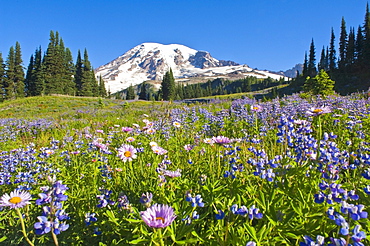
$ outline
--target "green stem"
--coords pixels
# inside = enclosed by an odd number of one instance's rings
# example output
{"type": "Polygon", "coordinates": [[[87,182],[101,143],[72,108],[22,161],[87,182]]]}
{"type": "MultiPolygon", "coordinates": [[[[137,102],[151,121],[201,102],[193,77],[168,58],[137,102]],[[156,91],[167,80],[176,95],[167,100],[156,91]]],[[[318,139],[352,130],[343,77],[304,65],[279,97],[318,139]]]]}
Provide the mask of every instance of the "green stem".
{"type": "Polygon", "coordinates": [[[22,232],[25,238],[29,245],[34,246],[34,245],[29,239],[27,235],[27,234],[23,218],[21,213],[19,209],[17,207],[16,209],[17,213],[20,219],[22,230],[22,232]]]}
{"type": "Polygon", "coordinates": [[[52,229],[51,233],[52,231],[52,237],[54,241],[54,244],[57,246],[59,246],[58,240],[56,235],[53,231],[52,229]]]}

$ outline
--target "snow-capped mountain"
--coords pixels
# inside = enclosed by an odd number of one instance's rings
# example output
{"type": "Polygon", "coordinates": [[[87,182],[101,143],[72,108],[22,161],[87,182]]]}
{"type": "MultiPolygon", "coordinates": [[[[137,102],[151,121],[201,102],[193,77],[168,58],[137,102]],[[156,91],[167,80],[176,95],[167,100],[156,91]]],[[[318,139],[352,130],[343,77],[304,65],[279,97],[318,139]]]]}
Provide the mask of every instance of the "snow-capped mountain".
{"type": "Polygon", "coordinates": [[[218,60],[214,58],[206,51],[199,51],[180,44],[171,44],[165,45],[157,43],[143,43],[131,49],[121,56],[103,66],[98,67],[95,71],[96,76],[102,76],[106,84],[107,89],[112,93],[122,90],[132,85],[140,84],[145,81],[152,80],[161,81],[165,73],[171,68],[174,76],[177,81],[185,81],[191,78],[221,78],[253,76],[260,78],[265,78],[270,77],[274,79],[279,79],[284,76],[273,72],[255,70],[246,65],[241,65],[231,61],[218,60]]]}

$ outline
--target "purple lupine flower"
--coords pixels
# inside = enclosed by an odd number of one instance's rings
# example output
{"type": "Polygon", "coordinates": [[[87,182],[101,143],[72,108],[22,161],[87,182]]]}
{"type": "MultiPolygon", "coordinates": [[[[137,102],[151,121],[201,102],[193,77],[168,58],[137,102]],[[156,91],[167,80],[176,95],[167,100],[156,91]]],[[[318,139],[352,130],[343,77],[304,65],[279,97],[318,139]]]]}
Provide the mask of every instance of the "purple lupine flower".
{"type": "Polygon", "coordinates": [[[35,233],[38,235],[42,235],[50,232],[51,230],[52,224],[53,223],[49,221],[47,217],[43,216],[39,216],[37,217],[39,221],[34,224],[35,233]]]}
{"type": "Polygon", "coordinates": [[[248,241],[250,242],[247,242],[246,246],[256,246],[258,245],[254,242],[252,241],[248,241]]]}
{"type": "Polygon", "coordinates": [[[250,219],[255,219],[253,218],[260,219],[263,217],[263,214],[259,212],[259,208],[256,208],[255,205],[252,205],[249,209],[249,210],[248,214],[250,219]]]}
{"type": "Polygon", "coordinates": [[[176,216],[174,212],[173,208],[167,205],[159,204],[155,204],[140,213],[141,217],[146,224],[151,227],[158,228],[163,228],[168,226],[175,220],[176,216]]]}
{"type": "Polygon", "coordinates": [[[131,210],[131,206],[128,199],[126,195],[122,194],[118,199],[118,208],[120,208],[126,210],[131,210]]]}
{"type": "Polygon", "coordinates": [[[97,207],[101,208],[105,207],[109,205],[114,205],[115,203],[114,201],[110,200],[110,196],[112,192],[112,191],[104,189],[100,189],[101,195],[99,195],[95,196],[99,199],[99,205],[98,203],[97,207]]]}
{"type": "Polygon", "coordinates": [[[215,218],[218,220],[220,220],[224,218],[225,217],[225,213],[221,210],[218,210],[218,212],[219,213],[215,214],[215,218]]]}
{"type": "Polygon", "coordinates": [[[324,246],[324,242],[325,238],[323,236],[319,235],[318,235],[315,240],[308,236],[303,236],[303,237],[305,241],[306,242],[300,242],[299,246],[324,246]]]}
{"type": "Polygon", "coordinates": [[[149,192],[146,192],[145,194],[144,192],[140,198],[140,203],[147,207],[149,207],[151,202],[152,202],[153,194],[149,192]]]}
{"type": "Polygon", "coordinates": [[[86,226],[88,226],[92,223],[96,222],[97,220],[96,216],[95,218],[96,214],[95,213],[91,213],[89,212],[85,214],[85,222],[86,226]]]}
{"type": "Polygon", "coordinates": [[[202,198],[200,194],[199,194],[194,197],[192,197],[190,193],[188,193],[186,194],[186,198],[185,200],[189,202],[190,202],[192,207],[204,207],[203,199],[202,198]]]}
{"type": "Polygon", "coordinates": [[[39,222],[34,223],[35,233],[41,235],[50,232],[52,229],[54,234],[59,234],[63,231],[67,230],[70,226],[64,221],[70,219],[70,218],[63,208],[62,202],[67,200],[68,196],[64,194],[68,189],[67,185],[62,184],[62,181],[56,181],[56,177],[50,177],[49,175],[48,180],[52,185],[51,187],[47,186],[39,188],[44,192],[39,194],[40,198],[36,200],[36,205],[47,205],[42,208],[43,211],[42,216],[38,216],[39,222]]]}
{"type": "Polygon", "coordinates": [[[354,242],[354,246],[363,246],[364,244],[360,242],[362,240],[366,238],[366,236],[365,232],[361,231],[360,232],[361,227],[360,225],[356,225],[354,229],[353,230],[353,236],[351,238],[354,242]]]}

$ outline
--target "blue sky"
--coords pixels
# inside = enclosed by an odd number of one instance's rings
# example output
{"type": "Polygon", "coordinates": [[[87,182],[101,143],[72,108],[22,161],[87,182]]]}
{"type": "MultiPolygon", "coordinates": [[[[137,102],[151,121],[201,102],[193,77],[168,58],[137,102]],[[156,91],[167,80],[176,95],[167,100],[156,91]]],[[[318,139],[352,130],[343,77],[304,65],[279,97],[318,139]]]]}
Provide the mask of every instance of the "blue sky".
{"type": "Polygon", "coordinates": [[[58,31],[75,58],[78,50],[87,48],[92,65],[96,68],[113,60],[135,46],[144,42],[173,43],[182,44],[194,49],[207,51],[217,59],[230,60],[256,68],[276,71],[289,69],[297,63],[302,63],[305,51],[309,50],[310,42],[313,37],[318,57],[323,45],[329,45],[331,28],[333,27],[338,42],[341,19],[343,15],[348,27],[353,26],[357,32],[358,25],[363,25],[367,0],[236,0],[230,1],[222,0],[80,0],[0,0],[0,51],[5,59],[10,48],[16,41],[20,42],[25,67],[29,62],[29,58],[40,45],[44,52],[47,48],[50,30],[58,31]]]}

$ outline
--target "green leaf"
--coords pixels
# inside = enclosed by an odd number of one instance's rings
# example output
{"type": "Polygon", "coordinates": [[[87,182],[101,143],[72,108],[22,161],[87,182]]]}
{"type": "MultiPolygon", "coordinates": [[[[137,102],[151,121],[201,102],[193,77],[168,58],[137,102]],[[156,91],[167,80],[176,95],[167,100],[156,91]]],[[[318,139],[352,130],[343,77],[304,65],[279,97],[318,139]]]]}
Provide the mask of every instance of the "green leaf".
{"type": "Polygon", "coordinates": [[[2,236],[4,237],[0,238],[0,242],[2,242],[6,240],[8,238],[6,236],[2,236]]]}
{"type": "Polygon", "coordinates": [[[131,244],[137,244],[145,242],[148,242],[148,239],[136,239],[129,242],[131,244]]]}

